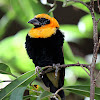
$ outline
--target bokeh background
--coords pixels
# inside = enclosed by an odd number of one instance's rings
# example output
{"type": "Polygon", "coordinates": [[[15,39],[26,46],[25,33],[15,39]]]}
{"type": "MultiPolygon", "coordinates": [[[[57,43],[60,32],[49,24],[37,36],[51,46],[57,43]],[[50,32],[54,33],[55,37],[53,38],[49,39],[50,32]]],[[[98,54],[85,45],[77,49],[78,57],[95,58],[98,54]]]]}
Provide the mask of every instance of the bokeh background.
{"type": "MultiPolygon", "coordinates": [[[[7,64],[10,68],[13,74],[17,75],[17,76],[30,70],[35,69],[35,67],[31,60],[29,58],[26,52],[25,47],[25,39],[28,32],[33,26],[27,23],[30,19],[32,19],[35,15],[43,13],[48,13],[48,11],[52,8],[48,5],[44,4],[44,2],[42,2],[47,0],[0,0],[0,62],[7,64]]],[[[93,45],[93,38],[92,40],[93,32],[93,25],[90,13],[88,9],[84,6],[81,4],[72,2],[67,4],[69,5],[65,7],[62,6],[64,5],[63,0],[57,0],[56,4],[58,4],[56,8],[53,12],[54,17],[57,19],[60,25],[60,29],[63,33],[65,35],[64,52],[65,64],[73,64],[78,62],[84,64],[90,64],[92,59],[93,45]]],[[[89,85],[89,81],[90,81],[89,77],[85,71],[80,67],[69,67],[71,68],[66,68],[65,82],[65,86],[74,85],[89,85]]],[[[73,93],[67,91],[66,93],[67,97],[67,100],[88,100],[88,98],[73,94],[73,93]]],[[[95,11],[96,19],[100,18],[100,13],[98,7],[97,2],[95,2],[95,11]]],[[[100,68],[100,54],[98,54],[98,57],[96,67],[96,71],[97,73],[100,68]]],[[[100,21],[98,24],[98,30],[100,34],[100,21]]],[[[0,76],[0,80],[7,78],[3,76],[0,76]]],[[[55,1],[51,0],[48,0],[49,3],[53,3],[55,1]]],[[[98,82],[97,85],[100,82],[98,78],[98,82]]],[[[0,84],[3,85],[3,84],[4,83],[0,84]]]]}

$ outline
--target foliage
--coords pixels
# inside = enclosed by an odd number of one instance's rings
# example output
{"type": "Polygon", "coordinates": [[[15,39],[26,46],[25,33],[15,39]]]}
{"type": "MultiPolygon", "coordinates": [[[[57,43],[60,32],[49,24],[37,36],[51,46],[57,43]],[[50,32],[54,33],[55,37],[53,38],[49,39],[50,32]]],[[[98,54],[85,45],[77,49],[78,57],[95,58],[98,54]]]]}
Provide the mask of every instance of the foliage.
{"type": "MultiPolygon", "coordinates": [[[[8,75],[13,81],[8,85],[0,91],[0,100],[4,99],[11,100],[16,100],[16,97],[19,100],[30,98],[31,98],[31,100],[34,98],[38,100],[42,99],[45,100],[52,95],[50,92],[44,91],[41,87],[36,90],[32,86],[28,85],[36,78],[36,75],[34,71],[35,67],[31,60],[28,57],[25,48],[25,39],[26,35],[32,26],[26,23],[37,14],[42,13],[48,13],[46,7],[45,9],[45,5],[41,4],[39,0],[0,0],[0,9],[4,14],[0,20],[0,40],[1,38],[0,45],[0,73],[8,75]],[[15,21],[19,23],[19,24],[24,28],[15,34],[15,35],[4,38],[5,35],[9,27],[13,22],[14,21],[15,21]],[[23,96],[24,92],[27,88],[30,92],[30,95],[26,96],[23,96]],[[10,77],[13,76],[14,78],[10,77]]],[[[79,39],[92,39],[92,34],[93,26],[91,17],[88,9],[83,5],[79,3],[69,2],[65,2],[65,0],[55,0],[63,3],[62,7],[63,6],[67,4],[69,6],[71,5],[76,8],[85,11],[87,14],[81,18],[80,19],[77,25],[68,24],[60,25],[60,30],[63,31],[63,32],[65,36],[65,40],[63,48],[64,52],[64,56],[65,64],[71,64],[76,63],[78,62],[87,64],[89,59],[87,60],[83,57],[75,55],[73,53],[70,47],[67,42],[69,42],[69,41],[73,43],[80,44],[79,39]]],[[[71,68],[66,68],[66,70],[64,90],[67,90],[66,95],[70,94],[70,92],[80,94],[80,95],[89,96],[89,91],[90,87],[88,86],[87,85],[89,85],[89,77],[85,71],[80,67],[69,67],[71,68]],[[83,83],[87,86],[82,86],[83,82],[76,80],[80,78],[86,79],[87,80],[83,83]],[[68,77],[68,72],[70,72],[70,74],[68,77]],[[80,84],[79,87],[75,85],[80,84]],[[70,84],[75,86],[67,86],[70,85],[70,84]]],[[[100,88],[96,88],[95,98],[98,100],[100,99],[99,94],[100,96],[100,88]]],[[[96,17],[99,18],[100,14],[95,13],[96,17]]],[[[100,63],[97,63],[97,66],[99,70],[100,68],[100,63]]],[[[79,0],[85,2],[89,2],[89,0],[79,0]]],[[[4,81],[0,79],[0,83],[2,83],[2,85],[4,81]]],[[[35,82],[34,80],[33,84],[37,84],[35,82]]],[[[98,29],[100,32],[100,27],[98,29]]],[[[98,25],[99,26],[100,22],[98,25]]]]}

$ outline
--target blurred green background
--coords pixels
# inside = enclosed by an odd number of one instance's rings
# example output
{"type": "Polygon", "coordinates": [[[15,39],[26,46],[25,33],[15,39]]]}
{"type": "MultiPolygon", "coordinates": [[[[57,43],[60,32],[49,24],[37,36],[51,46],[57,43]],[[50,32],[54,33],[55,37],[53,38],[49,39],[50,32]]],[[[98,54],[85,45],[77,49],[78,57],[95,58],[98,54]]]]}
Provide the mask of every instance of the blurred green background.
{"type": "MultiPolygon", "coordinates": [[[[30,70],[35,69],[35,67],[31,60],[29,58],[26,52],[25,47],[25,39],[28,32],[33,26],[27,23],[30,19],[32,19],[35,15],[43,13],[48,13],[48,11],[52,8],[42,2],[47,0],[0,0],[0,62],[2,62],[8,65],[9,65],[10,68],[13,74],[18,75],[19,75],[30,70]]],[[[90,64],[92,59],[93,45],[93,38],[92,40],[93,32],[93,26],[91,16],[89,11],[86,7],[81,4],[77,3],[68,3],[68,6],[64,7],[62,7],[64,4],[63,0],[56,0],[57,6],[53,13],[55,18],[57,19],[60,24],[60,30],[64,33],[65,37],[65,41],[63,49],[64,51],[65,64],[73,64],[78,62],[84,64],[90,64]]],[[[72,85],[79,85],[77,84],[89,85],[89,77],[85,71],[80,67],[69,67],[71,68],[66,68],[65,82],[65,86],[72,85]]],[[[83,97],[79,97],[71,93],[67,92],[68,100],[78,100],[84,100],[83,97]]],[[[95,11],[96,19],[100,18],[100,13],[97,7],[97,2],[95,2],[95,11]]],[[[97,73],[100,68],[100,54],[98,54],[97,64],[96,69],[97,67],[97,73]]],[[[98,29],[100,35],[100,21],[98,24],[98,29]]],[[[53,0],[48,0],[49,3],[53,3],[53,0]]],[[[87,0],[83,0],[81,1],[85,1],[87,0]]]]}

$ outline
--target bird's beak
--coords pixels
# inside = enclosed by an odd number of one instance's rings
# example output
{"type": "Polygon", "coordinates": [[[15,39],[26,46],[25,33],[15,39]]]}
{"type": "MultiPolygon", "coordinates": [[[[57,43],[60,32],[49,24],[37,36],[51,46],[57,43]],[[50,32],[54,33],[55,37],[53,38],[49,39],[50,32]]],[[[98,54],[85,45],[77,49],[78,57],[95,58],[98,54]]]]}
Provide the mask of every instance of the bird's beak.
{"type": "Polygon", "coordinates": [[[27,22],[34,25],[39,25],[41,23],[35,18],[32,19],[27,22]]]}

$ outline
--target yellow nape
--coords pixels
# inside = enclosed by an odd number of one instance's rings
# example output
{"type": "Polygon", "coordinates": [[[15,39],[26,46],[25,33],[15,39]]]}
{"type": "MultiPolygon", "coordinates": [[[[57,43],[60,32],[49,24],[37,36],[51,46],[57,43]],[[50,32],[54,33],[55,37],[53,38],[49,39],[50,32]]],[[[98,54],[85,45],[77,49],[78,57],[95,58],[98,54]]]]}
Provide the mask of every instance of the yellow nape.
{"type": "Polygon", "coordinates": [[[50,20],[50,24],[47,24],[37,28],[33,28],[30,30],[28,35],[33,38],[46,38],[50,37],[54,34],[56,33],[56,28],[59,28],[59,25],[57,21],[54,17],[50,17],[49,15],[45,14],[40,14],[34,17],[37,18],[45,18],[50,20]]]}

